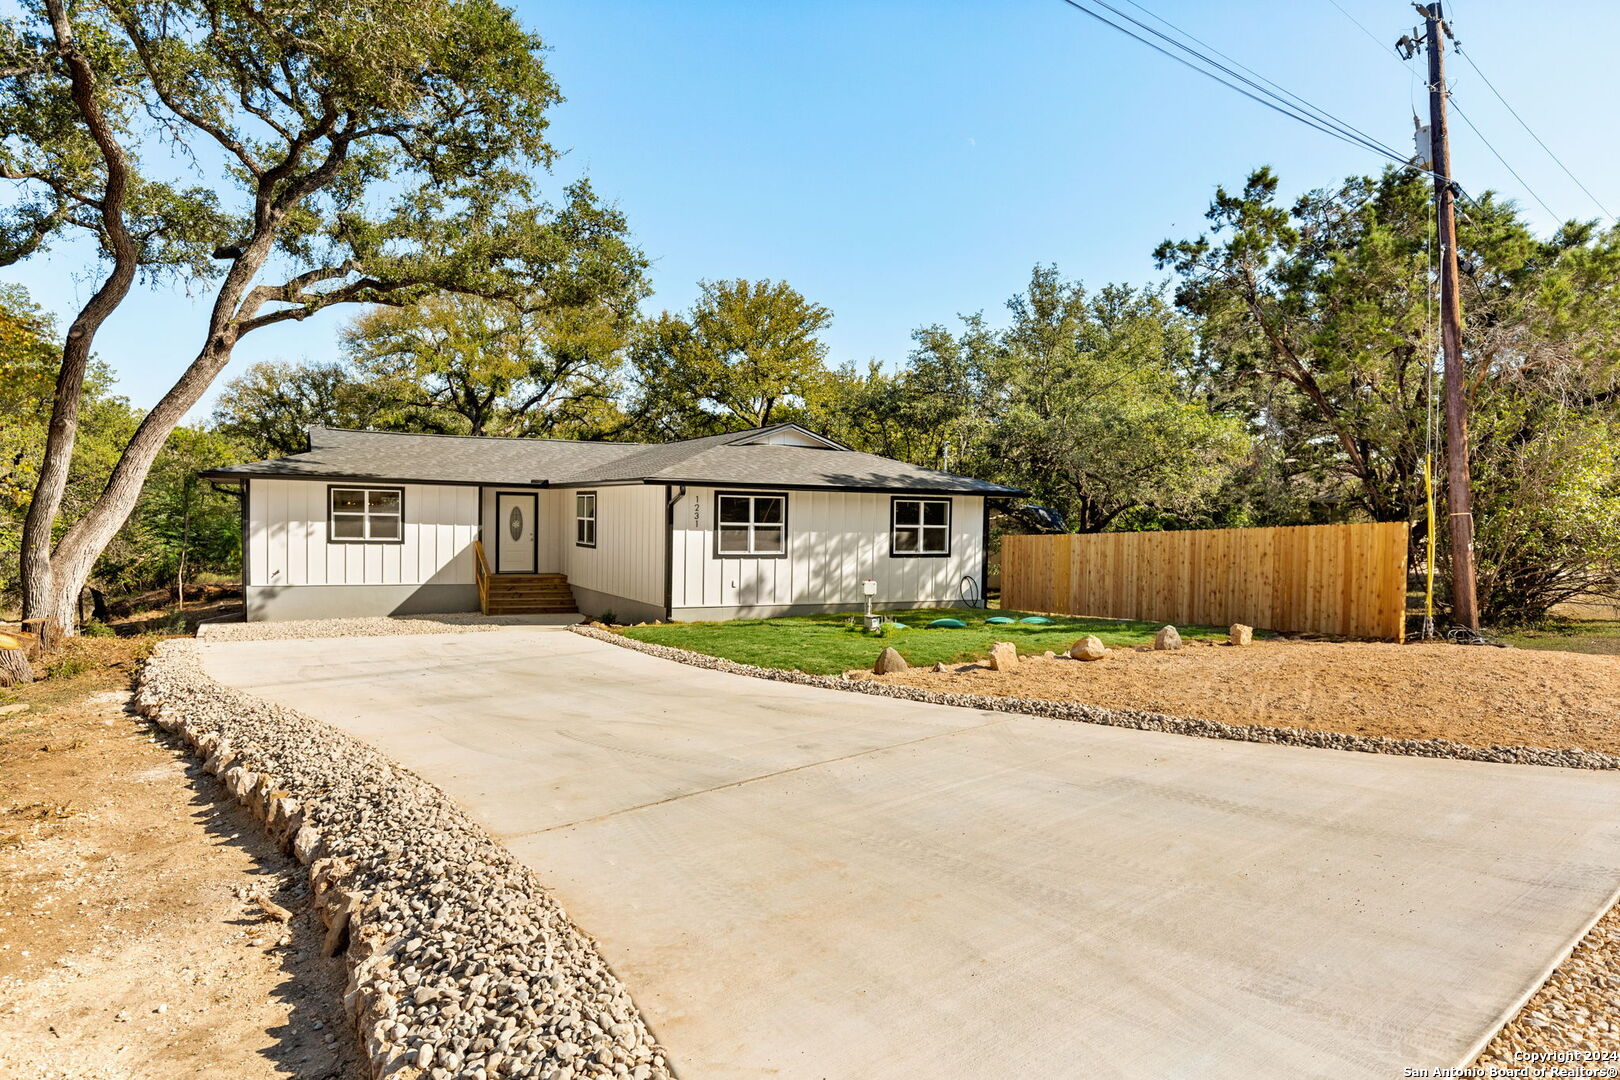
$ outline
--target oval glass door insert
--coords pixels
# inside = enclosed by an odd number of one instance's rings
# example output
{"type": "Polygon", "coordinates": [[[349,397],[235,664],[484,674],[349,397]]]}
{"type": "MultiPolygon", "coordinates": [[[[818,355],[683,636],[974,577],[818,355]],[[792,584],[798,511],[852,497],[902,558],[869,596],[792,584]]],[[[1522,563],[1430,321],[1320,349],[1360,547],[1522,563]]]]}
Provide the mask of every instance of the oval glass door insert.
{"type": "Polygon", "coordinates": [[[520,540],[523,533],[523,518],[521,510],[518,506],[513,506],[509,519],[509,529],[511,537],[514,541],[520,540]]]}

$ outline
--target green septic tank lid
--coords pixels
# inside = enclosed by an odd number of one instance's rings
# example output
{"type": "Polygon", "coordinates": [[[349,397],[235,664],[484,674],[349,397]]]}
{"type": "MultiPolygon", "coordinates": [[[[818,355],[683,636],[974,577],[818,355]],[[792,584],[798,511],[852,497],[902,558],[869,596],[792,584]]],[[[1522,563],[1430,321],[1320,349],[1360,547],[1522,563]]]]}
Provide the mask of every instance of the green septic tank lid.
{"type": "Polygon", "coordinates": [[[996,616],[985,619],[986,624],[999,625],[1012,624],[1017,620],[1004,616],[996,616]]]}
{"type": "Polygon", "coordinates": [[[1052,624],[1053,620],[1043,616],[1028,616],[1017,621],[1027,624],[1044,625],[1052,624]]]}
{"type": "Polygon", "coordinates": [[[887,620],[881,625],[897,629],[909,629],[908,625],[897,621],[887,620]]]}
{"type": "Polygon", "coordinates": [[[931,628],[966,628],[967,624],[963,620],[952,618],[941,618],[932,621],[926,625],[931,628]]]}

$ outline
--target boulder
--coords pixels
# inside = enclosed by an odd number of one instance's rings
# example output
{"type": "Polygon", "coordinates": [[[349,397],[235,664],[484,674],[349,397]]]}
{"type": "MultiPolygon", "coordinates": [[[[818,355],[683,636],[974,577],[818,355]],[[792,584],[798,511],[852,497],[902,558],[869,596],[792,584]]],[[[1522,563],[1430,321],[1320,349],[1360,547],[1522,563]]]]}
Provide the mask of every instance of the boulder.
{"type": "Polygon", "coordinates": [[[1166,625],[1157,632],[1154,639],[1154,650],[1167,651],[1179,650],[1182,646],[1182,641],[1178,631],[1174,626],[1166,625]]]}
{"type": "Polygon", "coordinates": [[[1106,655],[1107,649],[1098,637],[1089,635],[1076,641],[1067,654],[1073,659],[1085,661],[1092,661],[1101,659],[1106,655]]]}
{"type": "Polygon", "coordinates": [[[1233,623],[1229,629],[1229,644],[1236,646],[1246,646],[1252,644],[1253,636],[1253,628],[1247,625],[1239,623],[1233,623]]]}
{"type": "Polygon", "coordinates": [[[1000,671],[1012,670],[1016,668],[1019,661],[1015,645],[1010,642],[995,642],[990,650],[989,659],[990,665],[993,670],[1000,671]]]}
{"type": "Polygon", "coordinates": [[[883,675],[906,671],[909,665],[902,655],[895,649],[891,647],[885,647],[879,655],[872,670],[876,674],[883,675]]]}

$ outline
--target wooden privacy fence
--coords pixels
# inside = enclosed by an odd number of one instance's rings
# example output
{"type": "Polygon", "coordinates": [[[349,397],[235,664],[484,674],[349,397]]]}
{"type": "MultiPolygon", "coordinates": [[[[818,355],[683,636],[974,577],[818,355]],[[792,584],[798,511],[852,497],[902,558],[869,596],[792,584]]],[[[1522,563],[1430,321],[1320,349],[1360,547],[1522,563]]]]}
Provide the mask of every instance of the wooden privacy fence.
{"type": "Polygon", "coordinates": [[[1270,630],[1404,640],[1408,523],[1388,523],[1162,532],[1005,536],[1002,540],[1002,606],[1007,609],[1151,621],[1181,625],[1228,625],[1239,622],[1270,630]]]}

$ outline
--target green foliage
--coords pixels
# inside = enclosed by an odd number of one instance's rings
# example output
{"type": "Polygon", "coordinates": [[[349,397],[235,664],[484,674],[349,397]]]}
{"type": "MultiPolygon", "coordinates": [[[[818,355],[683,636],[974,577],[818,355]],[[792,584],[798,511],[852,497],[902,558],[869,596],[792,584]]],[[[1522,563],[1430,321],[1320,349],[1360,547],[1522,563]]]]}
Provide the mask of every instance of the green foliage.
{"type": "MultiPolygon", "coordinates": [[[[914,666],[982,660],[996,641],[1012,641],[1021,653],[1066,652],[1080,636],[1096,635],[1111,647],[1128,647],[1150,643],[1160,624],[1125,620],[1058,617],[1049,625],[1014,624],[990,626],[985,624],[986,610],[932,608],[901,612],[885,612],[886,630],[877,636],[863,630],[859,615],[837,614],[706,623],[673,623],[625,628],[622,633],[636,640],[682,648],[747,664],[830,675],[848,670],[871,669],[880,646],[874,639],[882,636],[914,666]],[[921,623],[943,617],[956,617],[969,624],[965,629],[921,628],[921,623]],[[896,631],[891,622],[918,623],[918,628],[896,631]]],[[[1221,628],[1181,627],[1179,632],[1188,640],[1224,640],[1227,632],[1221,628]]],[[[1023,612],[1004,612],[1021,617],[1023,612]]]]}
{"type": "Polygon", "coordinates": [[[0,285],[0,414],[7,418],[0,426],[0,504],[8,513],[25,504],[37,473],[37,457],[41,450],[58,356],[54,342],[55,328],[52,320],[33,303],[22,286],[0,285]]]}
{"type": "Polygon", "coordinates": [[[102,622],[91,619],[80,628],[80,633],[86,637],[112,637],[116,634],[111,627],[102,622]]]}
{"type": "Polygon", "coordinates": [[[218,490],[197,475],[201,471],[249,459],[243,448],[225,434],[195,428],[176,428],[147,478],[134,513],[98,563],[97,576],[110,590],[129,592],[190,582],[199,571],[236,572],[241,566],[241,505],[233,489],[218,490]]]}
{"type": "MultiPolygon", "coordinates": [[[[487,0],[323,0],[264,9],[230,0],[131,0],[113,5],[79,5],[68,10],[74,39],[96,76],[95,101],[133,169],[127,209],[148,272],[216,279],[228,268],[211,259],[215,248],[266,235],[292,263],[325,268],[315,280],[292,280],[279,298],[311,310],[342,299],[385,298],[432,283],[498,288],[502,258],[544,258],[543,218],[526,205],[528,164],[551,161],[544,111],[560,97],[539,59],[541,43],[517,24],[510,11],[487,0]],[[233,206],[215,190],[191,186],[142,159],[135,148],[160,141],[173,145],[178,159],[226,159],[236,180],[258,196],[233,206]],[[395,195],[380,201],[367,197],[385,187],[395,195]]],[[[66,212],[78,197],[98,197],[108,179],[107,163],[68,88],[69,72],[42,3],[32,0],[6,29],[3,50],[16,65],[0,85],[0,120],[11,134],[0,157],[19,199],[0,236],[6,251],[24,256],[65,228],[106,229],[96,216],[66,212]]]]}
{"type": "Polygon", "coordinates": [[[1247,444],[1238,421],[1212,411],[1183,377],[1192,356],[1192,328],[1155,294],[1112,285],[1089,297],[1080,286],[1062,283],[1054,268],[1037,268],[1027,293],[1009,304],[1013,317],[988,366],[1000,407],[986,431],[986,454],[1003,464],[1000,475],[1031,492],[1032,500],[1062,513],[1074,532],[1096,532],[1108,528],[1122,513],[1141,506],[1191,516],[1207,506],[1241,458],[1247,444]]]}
{"type": "MultiPolygon", "coordinates": [[[[1414,551],[1425,543],[1424,474],[1428,407],[1441,393],[1429,258],[1432,224],[1429,187],[1417,173],[1392,170],[1305,195],[1288,208],[1277,205],[1277,177],[1262,168],[1236,193],[1219,188],[1209,210],[1210,234],[1159,246],[1157,259],[1181,279],[1176,301],[1198,321],[1197,377],[1221,407],[1244,415],[1258,440],[1252,466],[1226,496],[1254,524],[1280,524],[1363,519],[1414,521],[1414,551]]],[[[1486,194],[1460,216],[1461,293],[1482,612],[1491,622],[1532,618],[1554,604],[1587,591],[1615,590],[1617,497],[1612,448],[1620,437],[1620,231],[1570,223],[1546,241],[1535,237],[1510,204],[1486,194]]]]}
{"type": "MultiPolygon", "coordinates": [[[[242,335],[344,303],[407,305],[446,292],[532,303],[538,289],[550,311],[580,311],[616,269],[640,264],[624,243],[618,214],[598,206],[588,184],[574,184],[559,207],[543,201],[535,183],[555,155],[546,138],[546,111],[561,98],[542,62],[543,43],[493,0],[330,0],[246,6],[238,0],[136,0],[64,6],[23,0],[0,29],[0,177],[7,186],[0,216],[0,266],[29,258],[73,234],[92,242],[60,252],[94,251],[103,272],[63,351],[60,412],[70,418],[80,396],[78,374],[95,332],[124,299],[134,272],[211,292],[206,323],[194,327],[192,361],[119,454],[117,471],[71,527],[51,538],[39,526],[71,513],[54,481],[41,488],[27,544],[31,610],[57,619],[114,532],[133,510],[139,487],[171,431],[228,361],[242,335]],[[208,188],[190,183],[193,170],[209,178],[208,188]]],[[[50,452],[60,458],[73,452],[74,429],[58,425],[50,452]]],[[[285,429],[250,433],[263,442],[286,441],[285,429]]]]}
{"type": "Polygon", "coordinates": [[[618,376],[639,298],[645,293],[643,256],[628,244],[623,215],[595,207],[582,187],[571,205],[577,232],[567,260],[523,295],[493,300],[448,293],[405,309],[375,308],[352,322],[343,339],[355,376],[374,392],[382,411],[374,426],[455,434],[589,436],[622,422],[616,399],[622,387],[618,376]]]}
{"type": "Polygon", "coordinates": [[[260,361],[224,385],[211,415],[212,428],[244,448],[254,458],[278,457],[304,452],[308,447],[306,432],[310,426],[362,428],[372,424],[382,406],[382,394],[342,363],[260,361]]]}
{"type": "MultiPolygon", "coordinates": [[[[0,597],[14,597],[23,523],[40,466],[60,352],[54,341],[55,327],[19,286],[0,287],[0,414],[6,418],[0,425],[0,597]]],[[[58,531],[77,519],[93,503],[139,417],[125,399],[109,394],[113,376],[105,364],[93,363],[87,377],[80,422],[80,436],[75,445],[58,531]]]]}
{"type": "Polygon", "coordinates": [[[95,661],[91,658],[76,652],[70,652],[57,658],[46,665],[44,675],[48,679],[67,679],[83,674],[96,666],[95,661]]]}
{"type": "Polygon", "coordinates": [[[1239,421],[1212,408],[1190,374],[1194,349],[1193,327],[1155,292],[1112,285],[1093,295],[1061,278],[1054,267],[1036,267],[1026,291],[1009,302],[1010,325],[994,330],[978,315],[966,317],[958,334],[936,325],[915,332],[916,347],[907,366],[892,377],[874,369],[862,377],[847,368],[829,377],[812,400],[812,424],[854,446],[934,467],[949,467],[1027,489],[1032,502],[1057,510],[1075,532],[1103,531],[1131,511],[1189,518],[1212,512],[1214,497],[1242,461],[1248,444],[1239,421]]]}
{"type": "Polygon", "coordinates": [[[665,312],[643,324],[632,349],[639,385],[633,411],[641,428],[660,438],[687,438],[802,418],[805,402],[814,396],[826,374],[823,364],[827,349],[817,336],[831,321],[831,311],[808,300],[785,282],[739,280],[701,283],[702,292],[692,311],[684,317],[665,312]]]}

